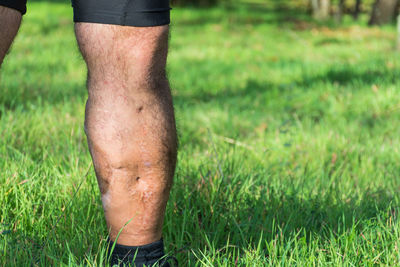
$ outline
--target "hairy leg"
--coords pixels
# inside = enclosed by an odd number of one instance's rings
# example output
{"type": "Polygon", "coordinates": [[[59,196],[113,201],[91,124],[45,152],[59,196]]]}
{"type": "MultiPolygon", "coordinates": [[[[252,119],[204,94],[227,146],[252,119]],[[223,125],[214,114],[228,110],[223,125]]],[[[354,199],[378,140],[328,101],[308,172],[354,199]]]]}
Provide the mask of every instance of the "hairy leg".
{"type": "Polygon", "coordinates": [[[21,21],[22,16],[20,12],[16,10],[6,7],[0,6],[0,67],[8,50],[18,31],[21,21]]]}
{"type": "Polygon", "coordinates": [[[115,240],[119,231],[123,228],[117,242],[122,245],[135,246],[146,244],[160,240],[166,204],[168,199],[175,168],[177,143],[174,114],[170,90],[165,70],[168,46],[168,26],[146,27],[142,28],[86,23],[77,23],[75,29],[78,43],[88,68],[88,86],[89,96],[86,107],[85,129],[102,197],[103,206],[111,240],[115,240]]]}

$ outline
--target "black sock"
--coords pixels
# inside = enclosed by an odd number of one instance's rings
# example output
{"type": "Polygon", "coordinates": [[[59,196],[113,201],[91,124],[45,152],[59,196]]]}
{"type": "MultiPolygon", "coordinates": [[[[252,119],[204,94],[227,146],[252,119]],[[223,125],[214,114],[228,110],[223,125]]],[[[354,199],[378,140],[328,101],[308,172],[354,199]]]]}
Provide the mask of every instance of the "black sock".
{"type": "MultiPolygon", "coordinates": [[[[165,256],[164,252],[164,248],[163,239],[146,245],[140,246],[126,246],[117,244],[116,243],[111,255],[111,266],[115,265],[120,266],[130,266],[135,267],[152,266],[156,264],[155,266],[169,267],[170,265],[164,261],[163,257],[165,256]]],[[[109,245],[108,252],[110,253],[114,244],[114,242],[109,239],[109,245]]]]}

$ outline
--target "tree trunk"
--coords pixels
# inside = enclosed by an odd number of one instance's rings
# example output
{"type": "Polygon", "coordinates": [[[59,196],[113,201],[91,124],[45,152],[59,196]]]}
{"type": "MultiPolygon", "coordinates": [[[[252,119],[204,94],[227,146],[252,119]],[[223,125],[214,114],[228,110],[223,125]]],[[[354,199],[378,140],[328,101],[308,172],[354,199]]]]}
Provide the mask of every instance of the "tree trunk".
{"type": "Polygon", "coordinates": [[[313,15],[314,18],[318,20],[323,20],[328,18],[329,17],[330,5],[330,0],[311,0],[311,4],[313,15]]]}
{"type": "Polygon", "coordinates": [[[400,15],[398,15],[397,20],[397,50],[400,51],[400,15]]]}
{"type": "Polygon", "coordinates": [[[345,4],[345,0],[339,0],[338,7],[338,9],[336,13],[336,19],[337,23],[341,23],[342,21],[343,16],[344,12],[345,4]]]}
{"type": "Polygon", "coordinates": [[[395,17],[397,4],[398,0],[376,0],[372,11],[371,17],[369,21],[369,25],[380,25],[388,23],[393,22],[393,21],[395,17]]]}
{"type": "Polygon", "coordinates": [[[361,11],[361,8],[362,0],[356,0],[354,11],[353,16],[354,19],[357,20],[361,11]]]}

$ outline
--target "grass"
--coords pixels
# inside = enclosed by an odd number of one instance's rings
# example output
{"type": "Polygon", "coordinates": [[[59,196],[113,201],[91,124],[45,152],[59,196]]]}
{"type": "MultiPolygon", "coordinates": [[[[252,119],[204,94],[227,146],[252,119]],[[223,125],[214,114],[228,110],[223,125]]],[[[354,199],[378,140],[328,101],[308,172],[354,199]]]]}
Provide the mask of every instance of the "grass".
{"type": "MultiPolygon", "coordinates": [[[[347,21],[343,25],[317,24],[307,19],[301,12],[289,11],[248,10],[242,7],[238,9],[174,9],[173,17],[169,71],[175,102],[180,140],[179,165],[167,210],[164,232],[167,252],[177,256],[182,266],[289,266],[351,266],[400,265],[399,176],[400,82],[400,57],[395,51],[395,27],[373,28],[347,21]]],[[[69,4],[44,2],[30,3],[29,10],[15,44],[1,71],[0,124],[0,264],[4,266],[100,266],[104,262],[107,231],[102,214],[100,198],[86,145],[83,127],[86,69],[75,44],[69,4]]]]}

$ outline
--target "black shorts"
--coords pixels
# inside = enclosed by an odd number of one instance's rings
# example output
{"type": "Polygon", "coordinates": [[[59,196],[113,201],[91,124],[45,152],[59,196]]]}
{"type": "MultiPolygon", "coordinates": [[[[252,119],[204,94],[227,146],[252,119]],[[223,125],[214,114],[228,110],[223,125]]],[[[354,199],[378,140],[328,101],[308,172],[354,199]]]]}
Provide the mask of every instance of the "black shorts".
{"type": "MultiPolygon", "coordinates": [[[[74,22],[85,22],[120,25],[143,27],[150,26],[166,25],[170,23],[170,13],[169,0],[72,0],[72,4],[74,11],[74,22]]],[[[26,12],[26,4],[27,0],[0,0],[0,6],[4,6],[18,10],[24,15],[26,12]]]]}

